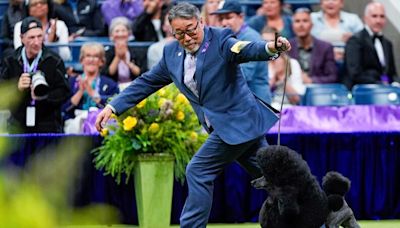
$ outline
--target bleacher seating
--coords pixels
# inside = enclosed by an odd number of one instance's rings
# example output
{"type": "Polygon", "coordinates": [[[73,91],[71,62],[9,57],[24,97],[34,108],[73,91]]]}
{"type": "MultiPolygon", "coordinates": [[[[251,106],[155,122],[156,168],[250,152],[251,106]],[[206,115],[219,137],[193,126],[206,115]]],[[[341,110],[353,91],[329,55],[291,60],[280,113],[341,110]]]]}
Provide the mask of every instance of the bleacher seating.
{"type": "Polygon", "coordinates": [[[301,104],[307,106],[341,106],[348,105],[352,103],[352,96],[350,92],[345,85],[337,83],[333,83],[329,84],[315,84],[307,85],[306,91],[302,99],[301,104]]]}
{"type": "Polygon", "coordinates": [[[353,86],[352,92],[354,99],[354,104],[366,105],[370,104],[381,105],[388,105],[392,104],[399,105],[400,103],[400,88],[388,85],[376,84],[361,84],[353,86]]]}

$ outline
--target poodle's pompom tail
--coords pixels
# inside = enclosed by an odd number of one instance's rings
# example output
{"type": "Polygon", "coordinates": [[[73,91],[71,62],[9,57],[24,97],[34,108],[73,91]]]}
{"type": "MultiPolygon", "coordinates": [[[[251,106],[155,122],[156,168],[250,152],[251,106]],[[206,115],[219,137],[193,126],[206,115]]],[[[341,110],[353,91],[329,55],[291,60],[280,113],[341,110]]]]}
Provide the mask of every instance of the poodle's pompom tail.
{"type": "Polygon", "coordinates": [[[349,179],[341,174],[337,172],[333,171],[330,171],[323,177],[322,186],[327,195],[331,195],[336,194],[343,196],[349,191],[351,183],[349,179]]]}
{"type": "Polygon", "coordinates": [[[328,206],[331,211],[338,211],[343,205],[343,197],[340,195],[335,194],[333,195],[329,195],[328,198],[328,206]]]}

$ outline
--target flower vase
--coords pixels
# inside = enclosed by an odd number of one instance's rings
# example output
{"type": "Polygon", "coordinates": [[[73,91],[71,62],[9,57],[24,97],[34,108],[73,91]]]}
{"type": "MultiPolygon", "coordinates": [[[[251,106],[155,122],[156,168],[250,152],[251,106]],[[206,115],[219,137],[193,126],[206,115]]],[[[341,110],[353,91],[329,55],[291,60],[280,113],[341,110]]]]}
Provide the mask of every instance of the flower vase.
{"type": "Polygon", "coordinates": [[[144,228],[165,228],[170,227],[171,210],[172,204],[174,169],[174,156],[162,153],[158,153],[154,154],[141,154],[137,156],[134,173],[134,180],[136,201],[138,217],[139,227],[144,228]]]}

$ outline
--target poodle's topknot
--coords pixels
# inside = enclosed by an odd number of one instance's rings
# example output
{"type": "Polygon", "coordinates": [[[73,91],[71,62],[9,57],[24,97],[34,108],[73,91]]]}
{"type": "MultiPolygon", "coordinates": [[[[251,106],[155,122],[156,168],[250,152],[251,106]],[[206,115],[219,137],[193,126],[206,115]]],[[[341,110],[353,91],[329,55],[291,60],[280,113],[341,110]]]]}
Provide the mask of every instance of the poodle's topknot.
{"type": "Polygon", "coordinates": [[[343,196],[349,191],[351,184],[350,180],[339,173],[334,171],[330,171],[323,177],[322,186],[324,190],[328,195],[331,194],[337,194],[343,196]]]}

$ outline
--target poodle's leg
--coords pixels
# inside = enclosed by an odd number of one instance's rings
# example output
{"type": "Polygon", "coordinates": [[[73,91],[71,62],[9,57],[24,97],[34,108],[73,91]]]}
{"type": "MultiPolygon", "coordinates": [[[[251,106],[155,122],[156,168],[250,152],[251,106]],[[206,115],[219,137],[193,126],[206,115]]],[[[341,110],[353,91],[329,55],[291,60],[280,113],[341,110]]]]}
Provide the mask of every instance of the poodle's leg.
{"type": "Polygon", "coordinates": [[[212,133],[200,149],[194,156],[186,168],[186,177],[188,185],[188,195],[180,218],[181,228],[205,228],[208,221],[209,214],[211,210],[213,193],[214,181],[219,173],[220,173],[227,164],[232,162],[255,145],[258,145],[261,138],[237,145],[231,145],[227,144],[220,139],[218,135],[212,133]]]}

